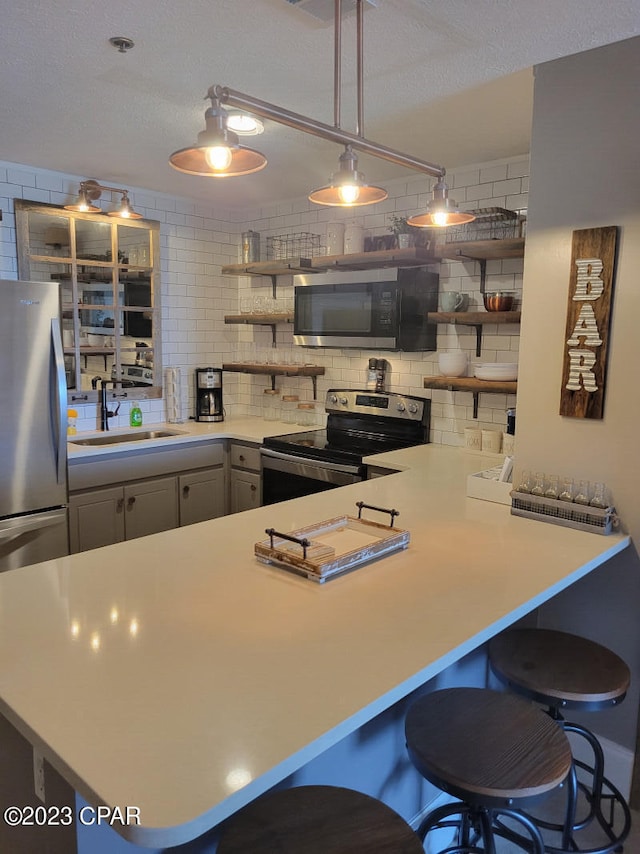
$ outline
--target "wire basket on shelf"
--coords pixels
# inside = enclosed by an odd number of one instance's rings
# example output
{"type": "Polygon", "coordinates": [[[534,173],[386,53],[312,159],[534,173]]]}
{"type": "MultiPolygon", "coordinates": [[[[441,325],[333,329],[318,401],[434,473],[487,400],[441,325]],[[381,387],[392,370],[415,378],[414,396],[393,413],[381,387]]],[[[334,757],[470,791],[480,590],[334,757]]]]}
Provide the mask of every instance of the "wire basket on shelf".
{"type": "Polygon", "coordinates": [[[290,234],[267,237],[266,243],[267,247],[267,260],[279,260],[297,258],[309,259],[325,253],[321,243],[321,235],[305,232],[290,234]]]}
{"type": "Polygon", "coordinates": [[[445,243],[516,238],[520,236],[524,217],[517,212],[498,207],[492,207],[468,211],[476,216],[475,220],[458,226],[447,228],[445,243]]]}

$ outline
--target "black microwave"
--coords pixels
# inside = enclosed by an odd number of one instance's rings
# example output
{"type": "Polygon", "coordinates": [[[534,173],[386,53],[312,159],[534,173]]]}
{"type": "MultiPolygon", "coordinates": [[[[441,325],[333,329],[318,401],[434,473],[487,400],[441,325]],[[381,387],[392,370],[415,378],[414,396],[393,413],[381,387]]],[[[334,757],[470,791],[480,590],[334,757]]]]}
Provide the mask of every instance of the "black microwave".
{"type": "Polygon", "coordinates": [[[439,276],[424,266],[341,273],[331,273],[294,277],[295,292],[294,309],[294,340],[296,344],[309,347],[350,348],[402,351],[436,351],[436,324],[428,322],[427,313],[437,311],[439,276]]]}

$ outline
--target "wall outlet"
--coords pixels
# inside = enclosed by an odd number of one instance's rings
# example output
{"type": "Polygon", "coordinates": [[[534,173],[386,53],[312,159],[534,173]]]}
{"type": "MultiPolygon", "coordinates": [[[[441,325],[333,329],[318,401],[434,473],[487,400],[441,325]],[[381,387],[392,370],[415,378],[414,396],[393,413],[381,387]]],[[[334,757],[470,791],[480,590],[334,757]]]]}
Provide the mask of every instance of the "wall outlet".
{"type": "Polygon", "coordinates": [[[45,794],[45,785],[44,758],[34,747],[33,752],[34,788],[36,796],[44,803],[46,803],[45,794]]]}

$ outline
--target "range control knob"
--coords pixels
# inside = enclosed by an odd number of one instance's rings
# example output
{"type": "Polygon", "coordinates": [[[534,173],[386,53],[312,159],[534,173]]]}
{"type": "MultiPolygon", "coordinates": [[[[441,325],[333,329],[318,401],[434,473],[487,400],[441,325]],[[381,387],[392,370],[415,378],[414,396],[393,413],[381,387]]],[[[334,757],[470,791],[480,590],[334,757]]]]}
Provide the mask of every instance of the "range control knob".
{"type": "Polygon", "coordinates": [[[337,395],[333,394],[331,396],[330,394],[329,400],[332,404],[336,404],[338,401],[337,395]]]}
{"type": "Polygon", "coordinates": [[[400,402],[401,403],[398,403],[396,407],[397,411],[402,412],[404,412],[406,408],[404,403],[400,402]]]}
{"type": "Polygon", "coordinates": [[[341,397],[340,399],[340,403],[345,406],[348,404],[348,399],[345,397],[341,397]]]}
{"type": "Polygon", "coordinates": [[[409,405],[409,412],[415,415],[418,411],[418,406],[414,403],[413,403],[409,405]]]}

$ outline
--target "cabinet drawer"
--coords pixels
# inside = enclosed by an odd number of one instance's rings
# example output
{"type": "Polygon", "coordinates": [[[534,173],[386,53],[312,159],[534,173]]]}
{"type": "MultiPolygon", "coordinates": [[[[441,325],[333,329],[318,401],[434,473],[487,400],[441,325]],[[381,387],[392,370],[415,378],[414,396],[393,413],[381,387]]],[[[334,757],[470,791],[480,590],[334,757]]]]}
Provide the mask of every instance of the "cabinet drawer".
{"type": "Polygon", "coordinates": [[[232,442],[230,452],[231,463],[232,467],[248,469],[256,471],[260,471],[261,466],[260,457],[260,448],[257,446],[250,446],[233,443],[232,442]]]}

